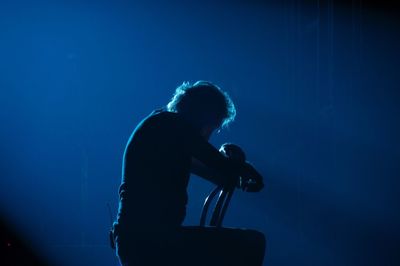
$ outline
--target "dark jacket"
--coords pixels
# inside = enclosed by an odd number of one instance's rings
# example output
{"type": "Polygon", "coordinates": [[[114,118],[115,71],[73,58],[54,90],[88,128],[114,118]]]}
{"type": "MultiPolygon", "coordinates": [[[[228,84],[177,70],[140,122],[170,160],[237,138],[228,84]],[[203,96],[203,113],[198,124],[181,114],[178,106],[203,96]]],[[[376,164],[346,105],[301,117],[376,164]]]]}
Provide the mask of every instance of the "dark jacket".
{"type": "Polygon", "coordinates": [[[204,139],[194,127],[178,114],[161,110],[157,110],[141,121],[132,134],[129,140],[124,154],[122,183],[119,190],[120,200],[118,215],[116,225],[120,231],[127,231],[132,232],[146,230],[146,228],[157,228],[161,230],[180,226],[185,218],[187,201],[188,199],[186,190],[189,180],[192,158],[196,158],[204,164],[218,173],[212,181],[217,184],[221,184],[236,177],[238,170],[238,165],[225,157],[214,147],[208,141],[204,139]]]}

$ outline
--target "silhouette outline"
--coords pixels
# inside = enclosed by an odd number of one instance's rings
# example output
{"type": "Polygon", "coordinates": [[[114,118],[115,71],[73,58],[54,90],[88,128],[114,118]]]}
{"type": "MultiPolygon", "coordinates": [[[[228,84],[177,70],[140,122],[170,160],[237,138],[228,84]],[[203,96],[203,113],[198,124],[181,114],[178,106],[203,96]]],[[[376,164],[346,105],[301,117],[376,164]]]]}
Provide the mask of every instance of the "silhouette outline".
{"type": "Polygon", "coordinates": [[[259,192],[263,187],[262,177],[246,159],[243,150],[234,144],[224,144],[219,151],[208,142],[212,133],[228,126],[235,118],[236,109],[228,94],[212,83],[205,81],[199,81],[193,84],[185,82],[177,88],[173,97],[166,107],[154,111],[139,123],[129,138],[124,154],[121,185],[119,189],[119,206],[117,218],[113,225],[110,236],[121,265],[257,265],[262,265],[265,248],[265,236],[256,230],[216,227],[192,226],[181,226],[186,214],[188,196],[186,191],[191,172],[219,186],[242,189],[251,192],[259,192]],[[249,179],[253,182],[242,182],[249,179]]]}

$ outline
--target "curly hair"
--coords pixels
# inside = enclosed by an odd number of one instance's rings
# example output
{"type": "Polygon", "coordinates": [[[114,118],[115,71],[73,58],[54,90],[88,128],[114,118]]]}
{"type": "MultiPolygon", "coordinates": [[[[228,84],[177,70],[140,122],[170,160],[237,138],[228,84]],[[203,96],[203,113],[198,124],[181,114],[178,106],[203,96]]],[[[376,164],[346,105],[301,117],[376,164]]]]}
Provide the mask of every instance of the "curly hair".
{"type": "Polygon", "coordinates": [[[178,86],[171,100],[167,106],[167,110],[171,112],[176,112],[181,114],[195,126],[200,128],[202,126],[211,124],[221,128],[225,128],[235,119],[236,113],[236,109],[229,95],[213,83],[206,81],[198,81],[193,84],[187,82],[183,82],[182,85],[178,86]]]}

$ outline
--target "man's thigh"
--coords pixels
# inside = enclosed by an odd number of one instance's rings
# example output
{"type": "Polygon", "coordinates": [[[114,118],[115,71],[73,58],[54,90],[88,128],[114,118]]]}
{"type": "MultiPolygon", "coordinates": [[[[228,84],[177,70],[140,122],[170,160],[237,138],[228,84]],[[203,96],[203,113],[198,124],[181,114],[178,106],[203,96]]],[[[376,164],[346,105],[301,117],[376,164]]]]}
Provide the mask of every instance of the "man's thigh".
{"type": "Polygon", "coordinates": [[[262,265],[265,248],[265,239],[262,233],[252,230],[228,228],[222,228],[191,226],[187,226],[166,234],[151,234],[141,239],[137,237],[123,237],[117,240],[118,255],[122,261],[129,262],[127,265],[162,265],[177,265],[207,266],[216,265],[220,266],[227,265],[232,266],[236,265],[257,266],[262,265]]]}
{"type": "Polygon", "coordinates": [[[175,244],[181,252],[185,254],[185,259],[189,264],[204,265],[262,265],[265,249],[265,238],[263,234],[254,230],[230,228],[200,227],[198,226],[190,226],[186,227],[181,227],[178,239],[178,243],[175,244]]]}

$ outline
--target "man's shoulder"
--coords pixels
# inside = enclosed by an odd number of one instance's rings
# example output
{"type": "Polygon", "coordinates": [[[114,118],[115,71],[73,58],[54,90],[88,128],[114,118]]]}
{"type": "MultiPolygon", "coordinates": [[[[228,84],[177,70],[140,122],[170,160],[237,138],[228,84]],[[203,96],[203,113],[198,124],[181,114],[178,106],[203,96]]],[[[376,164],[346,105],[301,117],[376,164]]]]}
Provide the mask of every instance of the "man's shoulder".
{"type": "Polygon", "coordinates": [[[144,120],[152,120],[156,122],[156,121],[175,120],[179,119],[177,114],[169,111],[165,109],[156,109],[152,111],[144,120]]]}
{"type": "Polygon", "coordinates": [[[160,129],[160,127],[166,130],[176,130],[188,133],[196,133],[192,125],[183,118],[180,114],[175,112],[171,112],[164,108],[160,109],[155,109],[143,120],[141,124],[144,124],[151,128],[155,128],[160,129]]]}
{"type": "Polygon", "coordinates": [[[166,108],[159,108],[161,109],[156,109],[151,112],[144,120],[151,119],[162,119],[173,120],[179,123],[182,123],[187,124],[187,122],[179,113],[175,112],[168,111],[166,108]]]}
{"type": "Polygon", "coordinates": [[[177,113],[170,112],[164,109],[155,109],[149,114],[145,117],[142,120],[137,126],[135,130],[136,131],[142,131],[140,132],[151,130],[149,131],[169,130],[172,128],[174,128],[177,126],[182,123],[181,122],[179,116],[177,113]]]}

